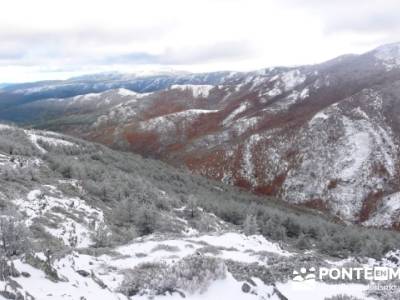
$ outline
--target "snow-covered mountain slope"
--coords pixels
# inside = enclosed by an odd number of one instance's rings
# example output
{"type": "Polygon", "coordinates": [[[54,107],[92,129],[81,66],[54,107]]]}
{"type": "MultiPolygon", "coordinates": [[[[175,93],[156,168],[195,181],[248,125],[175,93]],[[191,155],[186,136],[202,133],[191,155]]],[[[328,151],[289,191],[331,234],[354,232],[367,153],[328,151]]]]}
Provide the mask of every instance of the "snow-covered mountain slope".
{"type": "Polygon", "coordinates": [[[127,153],[116,152],[105,147],[53,132],[21,129],[0,124],[0,299],[159,299],[218,299],[225,297],[236,299],[299,299],[299,293],[306,299],[324,300],[341,293],[364,299],[375,299],[368,289],[367,282],[342,282],[330,283],[322,281],[307,282],[308,287],[294,280],[293,272],[307,266],[334,266],[341,262],[338,257],[356,265],[392,264],[400,246],[398,233],[338,225],[308,210],[291,208],[271,199],[259,198],[233,187],[177,170],[165,164],[127,153]]]}
{"type": "MultiPolygon", "coordinates": [[[[346,221],[368,225],[379,224],[368,220],[379,217],[388,196],[398,192],[400,123],[398,119],[400,90],[399,44],[385,45],[364,55],[346,55],[319,65],[288,68],[273,68],[245,73],[184,74],[163,88],[139,89],[150,93],[108,97],[106,92],[99,94],[89,94],[61,100],[40,100],[0,112],[0,117],[23,121],[44,128],[63,132],[108,145],[114,148],[160,159],[179,167],[183,166],[195,173],[248,189],[256,193],[280,198],[292,204],[316,208],[346,221]],[[93,99],[85,103],[82,99],[93,99]]],[[[398,214],[394,211],[387,227],[396,227],[399,222],[398,214]]],[[[99,79],[94,81],[102,85],[108,81],[99,79]]]]}
{"type": "MultiPolygon", "coordinates": [[[[41,122],[56,118],[64,117],[68,119],[68,116],[73,120],[76,113],[89,115],[87,114],[101,115],[102,113],[123,103],[128,103],[133,102],[142,97],[148,95],[134,92],[123,88],[113,89],[98,93],[90,93],[67,98],[54,98],[32,102],[15,108],[11,114],[14,122],[41,122]]],[[[93,116],[92,118],[88,121],[93,121],[93,116]]]]}
{"type": "MultiPolygon", "coordinates": [[[[157,73],[127,74],[115,73],[98,74],[83,76],[62,81],[49,81],[29,83],[6,85],[1,88],[0,97],[0,109],[12,108],[19,105],[34,102],[38,100],[60,98],[68,98],[80,95],[92,93],[100,93],[112,89],[122,88],[140,93],[152,92],[167,89],[173,85],[217,85],[242,74],[235,72],[218,72],[197,74],[184,72],[159,72],[157,73]]],[[[12,119],[12,114],[8,116],[12,119]]]]}
{"type": "Polygon", "coordinates": [[[395,43],[393,44],[387,45],[380,47],[376,50],[374,52],[375,57],[383,64],[388,71],[391,71],[392,69],[399,68],[400,66],[400,43],[395,43]]]}

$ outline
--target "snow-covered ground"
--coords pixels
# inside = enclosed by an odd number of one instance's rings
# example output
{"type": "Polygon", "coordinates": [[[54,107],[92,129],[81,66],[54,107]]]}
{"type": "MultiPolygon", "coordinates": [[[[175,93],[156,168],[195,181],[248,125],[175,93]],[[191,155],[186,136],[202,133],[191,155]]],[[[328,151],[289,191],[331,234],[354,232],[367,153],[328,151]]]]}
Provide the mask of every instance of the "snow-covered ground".
{"type": "Polygon", "coordinates": [[[135,96],[139,93],[137,93],[127,89],[121,88],[119,89],[118,90],[118,94],[121,96],[126,96],[124,97],[131,96],[135,96]]]}
{"type": "Polygon", "coordinates": [[[365,292],[367,288],[365,285],[359,284],[329,284],[312,280],[308,280],[303,282],[299,282],[291,281],[287,283],[278,283],[276,286],[284,295],[288,300],[322,300],[329,297],[335,296],[339,294],[343,294],[365,300],[374,298],[366,296],[365,292]]]}
{"type": "MultiPolygon", "coordinates": [[[[20,276],[13,279],[21,286],[17,289],[23,294],[28,293],[38,299],[82,299],[91,300],[114,299],[149,299],[149,294],[138,294],[128,298],[117,291],[124,279],[123,272],[146,263],[166,263],[171,265],[183,258],[193,255],[202,255],[249,264],[255,264],[268,267],[265,261],[259,259],[257,252],[266,252],[285,257],[296,254],[283,250],[277,244],[269,242],[259,235],[248,236],[235,232],[228,232],[209,235],[200,235],[184,238],[168,238],[157,235],[136,239],[131,243],[114,249],[114,254],[105,254],[97,257],[84,254],[75,251],[53,262],[53,267],[62,281],[55,282],[49,279],[44,272],[21,260],[14,261],[17,271],[29,273],[30,277],[20,276]],[[217,254],[213,251],[207,252],[201,251],[206,247],[213,247],[219,250],[217,254]]],[[[314,300],[322,300],[326,297],[341,294],[353,295],[362,299],[370,299],[364,293],[369,286],[358,284],[329,284],[312,280],[303,282],[290,281],[284,282],[277,282],[275,286],[265,283],[259,278],[251,278],[252,285],[237,279],[228,270],[225,277],[212,282],[205,291],[188,292],[182,291],[188,300],[238,299],[248,299],[261,300],[265,299],[314,300]],[[280,298],[279,294],[287,298],[280,298]]],[[[182,299],[181,293],[176,292],[171,294],[159,295],[152,295],[150,299],[169,300],[182,299]]],[[[37,257],[45,261],[44,255],[38,252],[37,257]]],[[[0,282],[0,289],[5,286],[5,282],[0,282]]]]}
{"type": "MultiPolygon", "coordinates": [[[[23,198],[16,199],[14,202],[19,211],[25,215],[25,221],[27,226],[33,225],[35,218],[44,218],[48,219],[48,225],[44,227],[46,231],[61,241],[66,245],[80,248],[92,245],[91,233],[95,228],[104,222],[103,211],[90,207],[85,201],[79,198],[75,198],[67,197],[54,186],[42,186],[42,190],[36,189],[31,191],[23,198]]],[[[72,186],[77,183],[71,182],[72,186]]]]}
{"type": "Polygon", "coordinates": [[[46,136],[42,134],[39,132],[32,130],[27,130],[25,131],[29,138],[32,142],[41,152],[45,153],[47,152],[43,147],[39,145],[38,141],[40,141],[44,142],[53,146],[64,146],[71,147],[75,146],[74,144],[68,141],[62,140],[61,138],[57,138],[55,133],[55,137],[46,136]]]}
{"type": "MultiPolygon", "coordinates": [[[[369,286],[358,284],[329,284],[322,282],[304,283],[292,281],[289,273],[289,280],[283,280],[273,285],[264,281],[256,276],[252,276],[245,280],[238,275],[238,271],[227,267],[232,264],[242,266],[248,269],[255,268],[268,269],[281,259],[282,261],[295,259],[301,253],[286,249],[279,243],[270,241],[260,235],[247,236],[233,227],[222,226],[224,222],[218,219],[215,215],[209,214],[218,226],[210,233],[201,233],[190,226],[190,222],[184,218],[185,207],[175,209],[177,219],[187,227],[181,234],[163,234],[159,233],[136,238],[126,244],[112,247],[97,253],[93,248],[89,249],[93,243],[91,237],[98,225],[104,222],[103,210],[88,205],[84,198],[68,196],[56,185],[42,185],[27,192],[25,196],[15,199],[14,204],[24,217],[24,221],[28,226],[40,220],[47,220],[42,225],[47,232],[57,239],[69,249],[62,254],[52,257],[50,264],[43,252],[34,253],[35,259],[18,258],[13,260],[14,265],[19,274],[6,281],[0,281],[0,290],[22,295],[29,299],[61,299],[92,300],[135,299],[175,300],[182,299],[183,295],[189,300],[215,300],[223,298],[237,300],[262,300],[266,299],[279,300],[285,299],[294,300],[324,300],[326,296],[331,296],[342,293],[366,299],[364,292],[369,286]],[[155,290],[141,290],[129,296],[125,295],[126,274],[147,266],[167,266],[172,267],[189,258],[214,259],[224,264],[224,276],[208,282],[204,289],[188,290],[180,289],[160,294],[155,290]],[[56,277],[48,275],[49,267],[53,273],[56,277]]],[[[83,191],[78,180],[58,180],[57,184],[73,188],[77,191],[83,191]]],[[[197,278],[193,278],[193,286],[197,284],[197,278]]],[[[337,262],[332,261],[330,265],[337,266],[337,262]]],[[[202,213],[207,213],[199,208],[202,213]]]]}
{"type": "Polygon", "coordinates": [[[252,236],[248,237],[238,233],[231,232],[212,235],[204,235],[182,238],[184,239],[161,239],[158,237],[150,237],[143,239],[139,239],[131,244],[117,248],[116,251],[121,254],[121,258],[111,259],[106,256],[102,257],[111,265],[118,268],[123,268],[126,266],[134,266],[142,263],[157,262],[161,261],[171,263],[186,256],[198,253],[202,253],[202,250],[209,246],[215,247],[218,253],[217,254],[205,253],[205,255],[211,255],[219,258],[232,260],[247,263],[259,263],[264,265],[268,262],[265,260],[260,260],[261,254],[265,252],[273,253],[284,256],[289,256],[290,253],[280,248],[277,244],[269,242],[261,236],[252,236]],[[147,255],[142,256],[143,253],[147,255]]]}
{"type": "MultiPolygon", "coordinates": [[[[122,286],[126,286],[126,274],[144,266],[165,265],[171,267],[184,260],[191,257],[210,258],[218,260],[227,266],[232,263],[246,266],[250,269],[254,267],[268,269],[279,259],[285,260],[294,258],[300,253],[285,249],[278,243],[270,241],[260,235],[247,236],[233,228],[229,230],[218,227],[211,233],[200,233],[189,225],[188,221],[181,217],[175,217],[188,227],[181,234],[155,234],[137,238],[123,245],[112,247],[96,256],[83,249],[92,245],[91,235],[99,224],[103,223],[104,219],[103,213],[99,208],[90,207],[83,198],[66,196],[57,186],[43,185],[39,188],[33,189],[24,196],[13,201],[23,216],[28,226],[41,218],[49,220],[43,224],[45,230],[69,248],[64,254],[53,258],[50,264],[58,279],[49,276],[45,269],[47,258],[42,252],[34,254],[39,265],[23,258],[13,260],[14,266],[21,275],[12,277],[12,282],[0,281],[0,289],[26,296],[30,295],[36,299],[66,299],[87,300],[138,299],[175,300],[182,299],[183,295],[189,300],[211,300],[215,299],[254,300],[272,299],[277,300],[287,299],[292,300],[323,300],[327,297],[342,293],[368,299],[364,293],[369,286],[358,284],[329,284],[322,282],[296,282],[289,279],[272,285],[255,276],[245,280],[237,277],[238,274],[226,267],[224,272],[224,276],[208,283],[205,289],[193,290],[179,290],[158,294],[157,291],[143,290],[129,296],[124,295],[122,286]]],[[[81,189],[78,180],[59,180],[58,184],[69,185],[77,190],[81,189]]],[[[175,209],[177,214],[183,214],[185,207],[175,209]]],[[[338,266],[339,262],[327,261],[331,266],[338,266]]],[[[194,278],[192,282],[195,286],[198,279],[194,278]]],[[[209,216],[218,219],[214,214],[209,216]]]]}

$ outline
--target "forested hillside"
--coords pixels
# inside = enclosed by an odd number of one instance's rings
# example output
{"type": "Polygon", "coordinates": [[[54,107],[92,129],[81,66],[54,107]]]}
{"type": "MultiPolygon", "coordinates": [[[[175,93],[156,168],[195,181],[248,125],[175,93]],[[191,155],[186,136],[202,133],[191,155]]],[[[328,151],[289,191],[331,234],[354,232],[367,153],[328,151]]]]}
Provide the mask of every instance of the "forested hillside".
{"type": "MultiPolygon", "coordinates": [[[[319,264],[328,265],[334,261],[347,258],[357,264],[381,263],[396,255],[394,251],[400,246],[398,234],[394,232],[362,228],[337,223],[311,211],[287,206],[273,199],[259,198],[244,191],[173,168],[163,163],[128,153],[118,152],[99,145],[51,132],[21,129],[1,124],[0,131],[0,198],[1,202],[0,245],[2,256],[1,283],[4,289],[0,293],[3,297],[19,297],[28,295],[41,300],[49,293],[59,298],[80,296],[86,299],[121,299],[126,295],[134,298],[140,295],[195,295],[200,292],[212,294],[213,288],[229,285],[250,299],[268,294],[275,299],[279,293],[290,295],[291,271],[305,264],[319,264]],[[43,287],[35,286],[33,282],[42,277],[43,287]]],[[[358,296],[366,287],[360,283],[346,292],[358,296]]]]}

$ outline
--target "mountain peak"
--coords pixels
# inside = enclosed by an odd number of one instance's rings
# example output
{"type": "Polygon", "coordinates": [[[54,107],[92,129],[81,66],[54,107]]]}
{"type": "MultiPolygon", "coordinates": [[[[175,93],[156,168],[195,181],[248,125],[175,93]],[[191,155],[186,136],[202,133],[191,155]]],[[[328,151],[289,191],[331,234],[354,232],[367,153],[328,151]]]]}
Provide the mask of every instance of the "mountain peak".
{"type": "Polygon", "coordinates": [[[398,43],[387,44],[379,47],[377,49],[373,51],[375,58],[383,62],[383,63],[388,70],[390,70],[396,67],[400,67],[400,42],[396,42],[398,43]]]}
{"type": "Polygon", "coordinates": [[[126,73],[118,71],[102,72],[101,73],[87,74],[75,77],[70,78],[69,81],[79,81],[83,80],[92,81],[117,80],[129,80],[135,78],[141,77],[164,76],[172,76],[187,75],[191,72],[170,69],[168,68],[162,68],[157,70],[138,70],[130,73],[126,73]]]}

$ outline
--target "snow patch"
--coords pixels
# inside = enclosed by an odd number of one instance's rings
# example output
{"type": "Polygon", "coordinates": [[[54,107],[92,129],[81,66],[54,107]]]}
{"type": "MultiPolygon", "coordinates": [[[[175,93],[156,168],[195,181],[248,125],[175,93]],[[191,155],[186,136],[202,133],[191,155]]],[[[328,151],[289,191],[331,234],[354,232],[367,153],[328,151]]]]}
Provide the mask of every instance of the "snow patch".
{"type": "Polygon", "coordinates": [[[282,82],[283,82],[285,91],[288,91],[303,83],[306,79],[306,76],[303,74],[298,70],[292,70],[283,74],[281,78],[282,82]]]}
{"type": "Polygon", "coordinates": [[[4,124],[0,124],[0,130],[7,130],[12,129],[12,127],[8,125],[4,124]]]}
{"type": "Polygon", "coordinates": [[[258,123],[260,119],[260,117],[253,117],[249,118],[241,118],[237,120],[236,121],[233,125],[232,128],[238,135],[241,135],[251,129],[255,128],[255,127],[258,123]]]}
{"type": "Polygon", "coordinates": [[[300,93],[300,98],[303,100],[309,97],[309,92],[310,94],[309,88],[307,88],[303,89],[300,93]]]}
{"type": "Polygon", "coordinates": [[[102,96],[102,93],[88,93],[90,94],[79,95],[72,98],[72,102],[70,103],[81,102],[87,101],[99,98],[102,96]]]}
{"type": "Polygon", "coordinates": [[[22,291],[26,291],[37,299],[66,299],[109,300],[119,300],[126,299],[126,297],[111,290],[102,288],[99,284],[95,282],[91,276],[83,277],[76,272],[75,260],[78,255],[76,252],[56,262],[56,269],[59,275],[68,279],[68,281],[62,282],[54,282],[48,279],[47,275],[42,271],[35,268],[30,265],[19,260],[14,261],[15,267],[21,272],[26,272],[32,275],[28,278],[21,276],[14,279],[21,287],[22,291]]]}
{"type": "Polygon", "coordinates": [[[398,223],[400,218],[400,192],[398,192],[384,197],[381,204],[378,208],[376,212],[370,219],[363,223],[366,226],[375,226],[380,227],[391,228],[394,223],[398,223]]]}
{"type": "Polygon", "coordinates": [[[400,44],[393,44],[389,45],[386,45],[381,47],[376,50],[374,55],[376,59],[377,59],[382,62],[383,66],[385,67],[387,71],[391,71],[392,69],[397,68],[400,66],[400,44]]]}
{"type": "Polygon", "coordinates": [[[100,257],[115,268],[124,268],[128,265],[132,267],[143,263],[156,262],[164,262],[170,264],[181,258],[198,253],[199,250],[207,246],[215,247],[219,249],[219,253],[205,253],[205,255],[217,257],[223,259],[230,259],[246,263],[255,263],[265,265],[267,261],[260,260],[258,253],[268,252],[283,256],[291,256],[292,254],[282,249],[278,244],[270,242],[260,235],[246,236],[243,234],[233,232],[211,235],[205,235],[178,240],[172,239],[160,239],[155,236],[136,239],[132,244],[119,247],[115,249],[122,257],[113,259],[105,255],[100,257]]]}
{"type": "Polygon", "coordinates": [[[276,285],[277,287],[287,299],[306,300],[320,300],[331,297],[341,294],[350,295],[362,299],[375,299],[371,297],[366,297],[365,293],[368,288],[368,286],[361,284],[348,283],[344,284],[329,284],[313,280],[308,280],[301,282],[290,281],[287,283],[277,283],[276,285]]]}
{"type": "Polygon", "coordinates": [[[274,88],[268,91],[264,94],[262,95],[266,95],[272,98],[277,96],[281,94],[282,92],[279,88],[275,87],[274,88]]]}
{"type": "Polygon", "coordinates": [[[214,110],[192,109],[187,110],[162,116],[143,121],[139,123],[140,130],[149,130],[147,131],[155,130],[159,132],[166,132],[175,128],[179,122],[176,120],[185,120],[186,122],[190,122],[201,115],[219,112],[218,110],[214,110]]]}
{"type": "Polygon", "coordinates": [[[314,117],[310,120],[309,125],[312,126],[318,121],[321,120],[327,120],[329,117],[325,112],[321,111],[314,115],[314,117]]]}
{"type": "Polygon", "coordinates": [[[28,227],[33,224],[34,219],[44,217],[49,220],[59,220],[53,222],[53,226],[44,226],[49,233],[63,241],[65,245],[80,247],[88,247],[92,242],[90,237],[91,231],[95,229],[97,225],[104,222],[103,211],[90,207],[85,201],[79,198],[74,198],[66,197],[55,186],[43,186],[42,190],[36,189],[29,192],[25,198],[20,198],[13,201],[17,208],[26,215],[26,223],[28,227]],[[76,220],[82,220],[79,222],[76,220]]]}
{"type": "Polygon", "coordinates": [[[231,124],[235,117],[240,114],[242,113],[250,106],[249,103],[245,102],[243,103],[241,103],[239,107],[238,107],[234,110],[224,119],[222,123],[224,127],[225,126],[231,124]]]}
{"type": "Polygon", "coordinates": [[[261,136],[258,134],[254,134],[247,139],[244,146],[242,162],[242,167],[240,171],[241,175],[245,178],[250,182],[251,182],[253,186],[256,186],[257,182],[257,180],[254,175],[255,171],[256,162],[254,160],[255,156],[253,152],[254,148],[259,142],[261,140],[261,136]]]}
{"type": "Polygon", "coordinates": [[[209,85],[193,85],[187,84],[189,85],[172,85],[170,89],[175,89],[183,91],[187,91],[188,90],[192,91],[193,97],[197,98],[199,97],[203,97],[205,98],[209,96],[210,92],[215,86],[209,85]]]}
{"type": "Polygon", "coordinates": [[[344,157],[344,163],[348,166],[343,169],[341,173],[341,178],[345,180],[349,180],[354,176],[371,154],[372,142],[371,138],[368,132],[358,130],[348,118],[344,117],[343,120],[345,127],[345,134],[348,141],[346,146],[347,146],[349,156],[344,157]]]}
{"type": "Polygon", "coordinates": [[[26,130],[25,132],[28,136],[31,141],[35,146],[37,148],[43,153],[47,152],[44,148],[39,145],[38,141],[40,140],[47,143],[52,145],[53,146],[60,146],[58,145],[70,147],[76,146],[76,145],[68,141],[52,137],[41,135],[40,134],[33,131],[26,130]]]}
{"type": "Polygon", "coordinates": [[[117,90],[118,95],[125,97],[130,96],[136,96],[137,94],[137,93],[127,89],[121,88],[117,90]]]}

